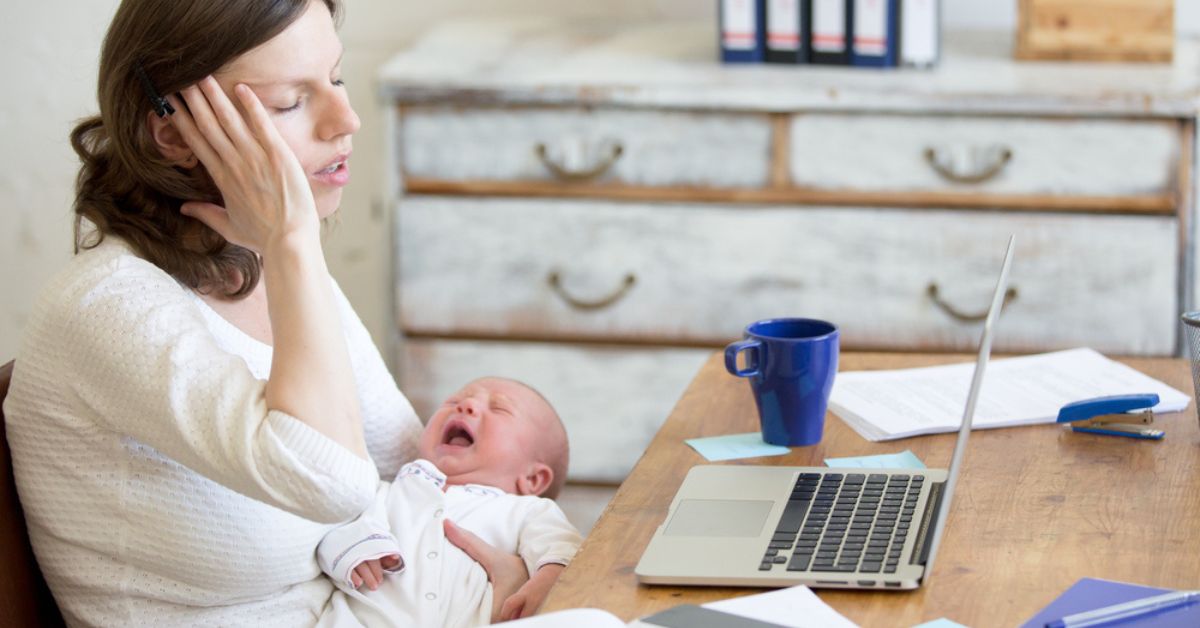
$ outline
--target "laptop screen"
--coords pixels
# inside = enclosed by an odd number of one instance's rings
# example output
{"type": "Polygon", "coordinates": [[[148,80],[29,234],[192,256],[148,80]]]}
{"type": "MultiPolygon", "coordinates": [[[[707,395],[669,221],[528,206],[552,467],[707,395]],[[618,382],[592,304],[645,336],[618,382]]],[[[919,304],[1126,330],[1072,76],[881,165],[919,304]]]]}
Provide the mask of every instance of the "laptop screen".
{"type": "Polygon", "coordinates": [[[935,519],[928,557],[922,579],[929,578],[949,513],[950,507],[967,441],[972,427],[974,413],[991,349],[994,325],[1000,313],[1007,288],[1015,241],[1015,235],[1010,237],[1008,245],[989,311],[985,320],[976,364],[960,428],[948,470],[948,477],[935,519]]]}

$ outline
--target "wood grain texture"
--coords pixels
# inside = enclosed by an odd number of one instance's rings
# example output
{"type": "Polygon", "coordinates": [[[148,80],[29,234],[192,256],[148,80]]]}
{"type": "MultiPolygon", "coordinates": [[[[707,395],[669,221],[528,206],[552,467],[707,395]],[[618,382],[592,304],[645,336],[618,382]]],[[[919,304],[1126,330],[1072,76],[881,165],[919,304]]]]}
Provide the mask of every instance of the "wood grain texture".
{"type": "Polygon", "coordinates": [[[569,478],[573,481],[618,484],[625,478],[669,412],[671,406],[709,354],[709,350],[654,347],[592,346],[541,343],[406,339],[396,362],[406,366],[399,376],[400,384],[421,417],[428,417],[446,397],[473,379],[493,375],[515,378],[536,388],[555,406],[566,427],[571,448],[569,478]]]}
{"type": "MultiPolygon", "coordinates": [[[[973,432],[936,567],[925,586],[911,593],[816,591],[824,601],[863,627],[909,626],[942,617],[977,628],[1018,625],[1081,577],[1100,577],[1174,589],[1200,589],[1195,548],[1200,547],[1200,433],[1194,408],[1155,418],[1168,433],[1164,441],[1154,442],[1074,433],[1054,424],[973,432]]],[[[704,462],[682,439],[755,430],[758,424],[748,385],[726,374],[719,355],[714,355],[697,375],[548,598],[541,612],[576,607],[599,607],[628,620],[678,604],[699,603],[756,592],[750,588],[638,586],[632,571],[688,469],[704,462]]],[[[888,453],[908,448],[931,467],[947,466],[955,440],[952,434],[919,437],[891,443],[869,443],[830,414],[822,443],[783,456],[742,460],[727,464],[823,466],[823,458],[888,453]]],[[[973,355],[847,354],[842,355],[841,371],[919,366],[971,360],[973,355]]],[[[1126,363],[1183,391],[1193,391],[1187,361],[1175,359],[1128,359],[1126,363]]]]}
{"type": "Polygon", "coordinates": [[[978,324],[957,322],[928,297],[927,286],[936,282],[941,297],[960,310],[985,310],[1006,241],[1014,232],[1018,240],[1012,282],[1020,297],[1003,314],[996,348],[1009,351],[1042,350],[1086,345],[1119,354],[1170,354],[1177,336],[1177,231],[1171,218],[903,210],[665,205],[579,201],[410,197],[401,204],[397,220],[399,319],[403,333],[556,339],[633,339],[717,347],[738,338],[749,321],[780,316],[811,316],[833,321],[841,327],[843,346],[851,348],[970,349],[978,341],[978,324]],[[624,276],[634,275],[637,282],[608,308],[583,311],[570,306],[546,282],[551,272],[559,274],[562,288],[577,299],[597,300],[620,291],[624,276]]]}
{"type": "MultiPolygon", "coordinates": [[[[1125,196],[1061,196],[1040,194],[1026,195],[981,193],[972,191],[870,191],[847,189],[832,190],[798,186],[762,188],[720,188],[630,185],[610,183],[577,183],[550,181],[448,181],[408,176],[405,187],[408,193],[430,195],[575,198],[672,202],[734,202],[752,204],[799,204],[841,206],[875,206],[958,209],[965,208],[994,209],[999,208],[1027,212],[1057,211],[1062,212],[1174,216],[1177,207],[1176,194],[1125,196]]],[[[780,170],[772,180],[783,180],[789,176],[780,170]]]]}
{"type": "Polygon", "coordinates": [[[791,180],[798,186],[818,189],[890,192],[973,192],[990,195],[1029,195],[1049,197],[1169,197],[1179,195],[1178,165],[1181,160],[1182,131],[1177,121],[958,116],[953,115],[903,116],[815,113],[794,115],[791,127],[791,180]],[[924,156],[931,149],[940,167],[960,175],[986,171],[989,166],[1000,166],[993,177],[978,183],[955,183],[944,178],[924,156]],[[1009,159],[1002,162],[1001,151],[1008,151],[1009,159]]]}
{"type": "Polygon", "coordinates": [[[1170,62],[1173,58],[1175,38],[1174,19],[1174,0],[1021,0],[1019,4],[1016,55],[1018,59],[1041,60],[1053,59],[1150,62],[1170,62]]]}

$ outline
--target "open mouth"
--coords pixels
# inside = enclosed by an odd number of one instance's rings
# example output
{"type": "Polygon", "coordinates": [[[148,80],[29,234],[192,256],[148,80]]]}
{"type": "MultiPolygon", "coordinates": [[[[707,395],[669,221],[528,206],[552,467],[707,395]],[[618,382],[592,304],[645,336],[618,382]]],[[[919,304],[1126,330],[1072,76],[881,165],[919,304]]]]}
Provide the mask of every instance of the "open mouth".
{"type": "Polygon", "coordinates": [[[462,421],[455,420],[448,423],[445,428],[442,439],[442,444],[457,447],[468,447],[474,444],[474,437],[468,426],[462,421]]]}

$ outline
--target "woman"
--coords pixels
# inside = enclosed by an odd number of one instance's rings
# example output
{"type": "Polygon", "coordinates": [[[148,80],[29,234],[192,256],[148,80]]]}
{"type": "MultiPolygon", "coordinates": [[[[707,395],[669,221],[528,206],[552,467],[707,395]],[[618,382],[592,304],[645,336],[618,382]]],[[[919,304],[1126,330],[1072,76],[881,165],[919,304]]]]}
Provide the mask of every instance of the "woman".
{"type": "MultiPolygon", "coordinates": [[[[103,43],[99,81],[100,116],[83,121],[71,136],[83,164],[77,184],[77,257],[42,293],[24,335],[6,408],[16,477],[38,560],[69,623],[88,625],[206,624],[295,626],[340,623],[344,607],[315,564],[314,549],[331,524],[354,517],[369,503],[380,476],[389,477],[415,452],[421,424],[391,378],[364,327],[327,271],[319,239],[320,220],[336,212],[349,171],[352,135],[360,125],[338,77],[342,48],[334,29],[339,0],[124,0],[103,43]]],[[[527,577],[515,557],[505,557],[448,526],[449,537],[488,568],[501,601],[527,577]]]]}

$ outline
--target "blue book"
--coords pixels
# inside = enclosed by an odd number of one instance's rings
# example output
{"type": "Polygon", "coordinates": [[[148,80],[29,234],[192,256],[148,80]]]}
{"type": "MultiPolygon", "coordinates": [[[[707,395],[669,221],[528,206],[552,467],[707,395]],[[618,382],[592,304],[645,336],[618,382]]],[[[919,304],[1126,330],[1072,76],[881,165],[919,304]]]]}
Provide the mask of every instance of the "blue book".
{"type": "Polygon", "coordinates": [[[720,41],[722,61],[728,63],[749,63],[762,62],[764,58],[765,24],[765,0],[721,0],[719,7],[720,41]]]}
{"type": "Polygon", "coordinates": [[[898,64],[900,14],[899,0],[853,0],[853,21],[851,55],[851,64],[856,66],[893,67],[898,64]]]}
{"type": "MultiPolygon", "coordinates": [[[[1052,602],[1023,624],[1021,628],[1044,628],[1046,624],[1072,614],[1083,612],[1167,593],[1172,590],[1083,577],[1052,602]]],[[[1140,617],[1123,620],[1120,624],[1121,628],[1194,628],[1200,625],[1200,604],[1192,604],[1140,617]]]]}

